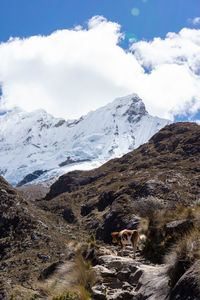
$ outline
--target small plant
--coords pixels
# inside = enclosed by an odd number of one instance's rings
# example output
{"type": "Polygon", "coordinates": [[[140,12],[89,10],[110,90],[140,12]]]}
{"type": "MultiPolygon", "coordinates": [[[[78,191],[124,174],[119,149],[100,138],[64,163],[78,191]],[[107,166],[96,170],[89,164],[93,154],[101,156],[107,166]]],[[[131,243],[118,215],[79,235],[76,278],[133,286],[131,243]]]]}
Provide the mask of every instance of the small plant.
{"type": "Polygon", "coordinates": [[[88,242],[92,242],[96,243],[96,238],[94,233],[92,233],[89,237],[88,242]]]}
{"type": "Polygon", "coordinates": [[[66,291],[68,292],[63,292],[63,293],[58,295],[54,295],[52,298],[52,300],[76,300],[78,299],[76,294],[70,291],[66,291]]]}

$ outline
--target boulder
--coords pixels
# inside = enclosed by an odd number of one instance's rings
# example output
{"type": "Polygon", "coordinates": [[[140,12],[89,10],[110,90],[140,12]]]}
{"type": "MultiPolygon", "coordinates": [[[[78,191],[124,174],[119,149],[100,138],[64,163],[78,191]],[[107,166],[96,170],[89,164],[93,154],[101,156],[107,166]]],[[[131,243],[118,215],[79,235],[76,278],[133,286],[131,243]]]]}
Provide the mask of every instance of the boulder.
{"type": "Polygon", "coordinates": [[[58,267],[58,266],[62,264],[63,263],[59,261],[51,264],[43,270],[42,271],[38,279],[40,280],[44,280],[48,278],[49,276],[53,274],[58,267]]]}
{"type": "Polygon", "coordinates": [[[199,276],[200,265],[199,261],[197,262],[189,268],[178,281],[174,287],[170,294],[170,300],[176,299],[179,300],[199,300],[200,298],[199,276]]]}
{"type": "Polygon", "coordinates": [[[76,222],[76,218],[71,207],[68,205],[64,208],[63,214],[63,218],[69,223],[72,223],[76,222]]]}
{"type": "Polygon", "coordinates": [[[85,216],[91,213],[91,212],[95,207],[95,206],[87,204],[85,204],[81,206],[81,216],[85,216]]]}
{"type": "Polygon", "coordinates": [[[92,299],[102,300],[106,300],[107,299],[105,293],[105,288],[103,284],[97,284],[93,286],[91,290],[91,293],[92,299]]]}
{"type": "Polygon", "coordinates": [[[181,234],[185,233],[190,230],[193,226],[193,221],[189,219],[183,219],[185,220],[181,220],[173,221],[167,224],[166,225],[165,229],[167,234],[177,233],[181,234]]]}
{"type": "Polygon", "coordinates": [[[99,197],[99,199],[97,203],[97,207],[99,211],[101,211],[105,210],[105,209],[109,204],[110,206],[115,199],[115,196],[113,191],[106,191],[102,193],[99,197]]]}
{"type": "Polygon", "coordinates": [[[96,232],[96,238],[100,240],[102,240],[107,243],[111,243],[112,241],[111,232],[118,231],[120,231],[124,229],[137,229],[140,219],[138,216],[132,215],[129,216],[125,215],[120,211],[116,211],[111,209],[110,212],[105,215],[102,223],[99,227],[96,232]]]}

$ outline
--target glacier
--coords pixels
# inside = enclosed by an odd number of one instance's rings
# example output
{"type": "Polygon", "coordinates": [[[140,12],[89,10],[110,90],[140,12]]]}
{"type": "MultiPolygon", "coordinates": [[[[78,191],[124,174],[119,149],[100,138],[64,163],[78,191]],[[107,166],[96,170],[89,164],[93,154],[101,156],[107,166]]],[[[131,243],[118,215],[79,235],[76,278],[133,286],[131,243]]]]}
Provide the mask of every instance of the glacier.
{"type": "Polygon", "coordinates": [[[125,97],[120,97],[103,107],[91,112],[77,120],[66,120],[54,117],[41,109],[28,113],[17,107],[0,116],[0,174],[10,183],[15,186],[27,183],[33,183],[45,181],[59,176],[70,171],[77,170],[87,170],[98,167],[109,160],[113,158],[119,157],[145,143],[158,131],[172,121],[163,119],[149,115],[142,100],[136,94],[132,94],[125,97]]]}

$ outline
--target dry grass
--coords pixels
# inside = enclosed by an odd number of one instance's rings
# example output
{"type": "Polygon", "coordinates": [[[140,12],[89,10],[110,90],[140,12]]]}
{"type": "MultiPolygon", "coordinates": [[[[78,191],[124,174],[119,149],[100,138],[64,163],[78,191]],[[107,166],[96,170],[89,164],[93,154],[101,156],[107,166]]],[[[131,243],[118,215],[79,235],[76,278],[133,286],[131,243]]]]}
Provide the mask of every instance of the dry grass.
{"type": "Polygon", "coordinates": [[[146,224],[148,224],[148,228],[145,233],[147,237],[146,244],[143,251],[143,255],[148,259],[156,263],[162,263],[164,257],[171,247],[180,239],[182,239],[183,235],[188,233],[191,229],[192,225],[185,228],[181,231],[174,230],[170,231],[167,230],[167,224],[174,221],[183,220],[191,220],[196,228],[197,228],[199,220],[200,212],[200,206],[185,207],[182,205],[177,205],[176,209],[170,210],[158,210],[151,214],[146,218],[146,224]]]}
{"type": "Polygon", "coordinates": [[[57,271],[48,279],[42,282],[38,282],[36,287],[40,289],[40,294],[46,295],[45,299],[64,300],[78,299],[79,300],[89,300],[91,288],[95,281],[95,277],[94,273],[91,269],[91,263],[83,258],[82,254],[82,248],[79,244],[73,247],[76,253],[74,259],[65,263],[59,267],[57,271]]]}
{"type": "Polygon", "coordinates": [[[75,262],[76,268],[74,271],[75,285],[77,289],[77,291],[80,297],[80,299],[85,300],[89,299],[91,288],[95,281],[95,277],[94,273],[91,269],[91,263],[83,258],[81,254],[80,254],[76,257],[75,262]]]}
{"type": "Polygon", "coordinates": [[[40,294],[38,292],[28,288],[26,288],[20,285],[16,285],[12,290],[11,294],[9,295],[9,299],[12,300],[23,300],[21,299],[28,300],[32,300],[40,297],[40,294]]]}
{"type": "Polygon", "coordinates": [[[143,222],[148,225],[148,229],[146,232],[147,238],[143,253],[146,258],[156,263],[161,263],[165,262],[169,266],[167,271],[170,281],[171,287],[174,287],[177,282],[184,273],[193,265],[195,266],[195,284],[200,288],[200,264],[196,263],[200,258],[200,208],[199,202],[190,206],[186,207],[182,205],[178,205],[174,210],[157,210],[154,214],[150,214],[143,222]],[[188,220],[188,226],[177,228],[169,227],[170,224],[179,220],[188,220]]]}
{"type": "MultiPolygon", "coordinates": [[[[194,228],[187,234],[185,234],[185,236],[178,240],[176,244],[172,246],[170,251],[169,252],[165,257],[165,263],[169,264],[168,273],[170,280],[171,286],[173,287],[179,279],[185,272],[188,269],[198,260],[200,259],[200,232],[199,228],[194,228]]],[[[199,283],[199,287],[200,285],[200,276],[198,279],[199,283]]]]}

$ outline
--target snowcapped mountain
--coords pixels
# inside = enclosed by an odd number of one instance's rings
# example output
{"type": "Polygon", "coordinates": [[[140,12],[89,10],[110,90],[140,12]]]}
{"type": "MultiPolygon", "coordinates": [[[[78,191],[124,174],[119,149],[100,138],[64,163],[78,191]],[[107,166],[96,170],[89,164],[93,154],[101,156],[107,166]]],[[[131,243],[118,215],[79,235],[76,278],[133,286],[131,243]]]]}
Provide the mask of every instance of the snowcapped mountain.
{"type": "Polygon", "coordinates": [[[39,110],[29,113],[16,108],[4,115],[0,116],[0,172],[12,185],[22,184],[29,182],[43,181],[70,171],[77,169],[91,169],[99,166],[114,157],[119,157],[146,142],[158,131],[170,122],[169,120],[153,117],[148,114],[142,101],[135,93],[126,97],[118,98],[107,105],[89,113],[78,120],[71,121],[55,118],[47,113],[43,110],[39,110]]]}

